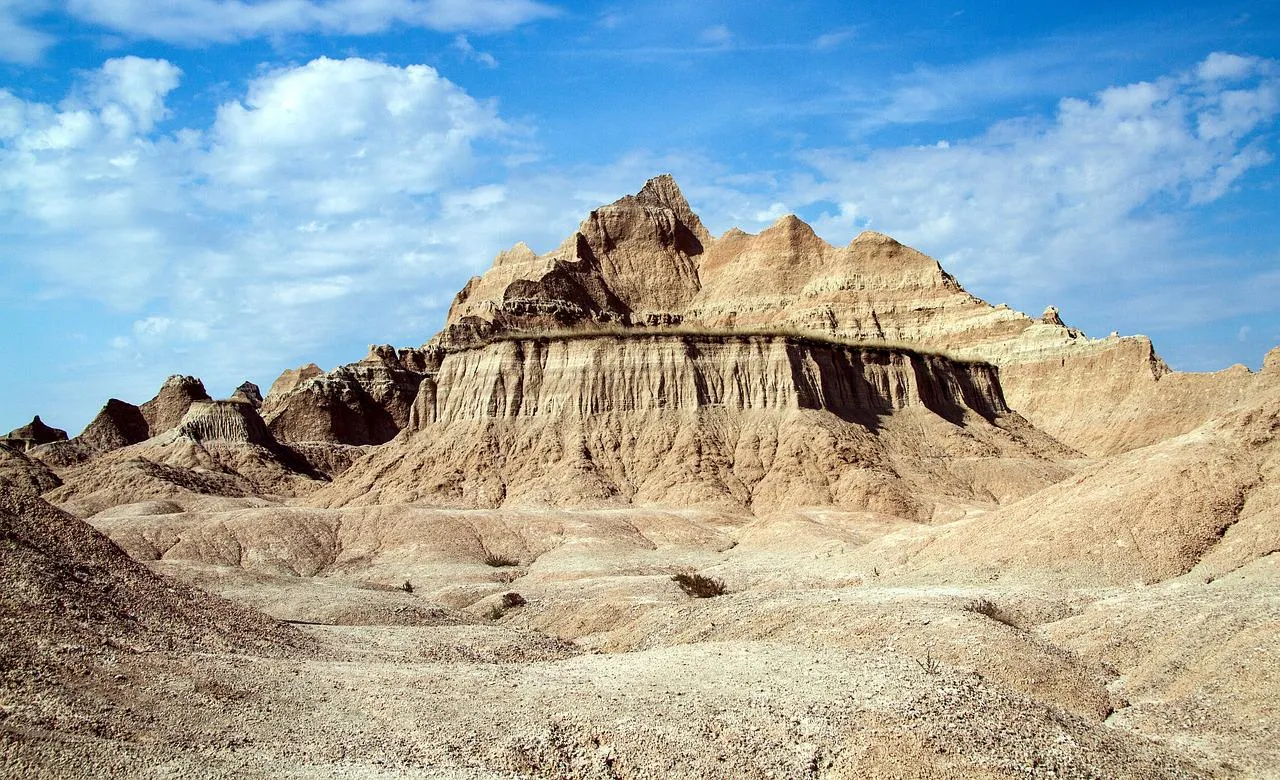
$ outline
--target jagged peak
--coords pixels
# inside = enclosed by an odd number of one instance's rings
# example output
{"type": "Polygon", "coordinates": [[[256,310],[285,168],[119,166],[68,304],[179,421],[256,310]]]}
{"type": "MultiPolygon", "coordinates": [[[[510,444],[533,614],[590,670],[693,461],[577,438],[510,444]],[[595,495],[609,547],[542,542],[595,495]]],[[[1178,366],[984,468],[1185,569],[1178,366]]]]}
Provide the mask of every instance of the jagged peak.
{"type": "Polygon", "coordinates": [[[714,240],[697,215],[692,209],[681,189],[671,174],[665,173],[648,180],[636,195],[624,197],[613,205],[619,205],[631,200],[644,206],[667,209],[673,213],[676,217],[698,240],[706,248],[714,240]]]}
{"type": "Polygon", "coordinates": [[[173,387],[199,388],[200,392],[206,392],[203,383],[199,378],[189,375],[173,374],[166,378],[161,389],[173,387]]]}
{"type": "Polygon", "coordinates": [[[652,205],[670,208],[674,211],[689,210],[690,206],[673,176],[667,172],[648,180],[634,198],[640,201],[652,205]]]}
{"type": "Polygon", "coordinates": [[[762,238],[769,237],[781,233],[793,239],[829,246],[826,241],[819,237],[809,224],[794,214],[788,214],[779,218],[771,225],[759,234],[762,238]]]}
{"type": "Polygon", "coordinates": [[[495,267],[535,261],[537,257],[536,253],[523,241],[519,241],[508,249],[500,251],[497,255],[493,264],[495,267]]]}

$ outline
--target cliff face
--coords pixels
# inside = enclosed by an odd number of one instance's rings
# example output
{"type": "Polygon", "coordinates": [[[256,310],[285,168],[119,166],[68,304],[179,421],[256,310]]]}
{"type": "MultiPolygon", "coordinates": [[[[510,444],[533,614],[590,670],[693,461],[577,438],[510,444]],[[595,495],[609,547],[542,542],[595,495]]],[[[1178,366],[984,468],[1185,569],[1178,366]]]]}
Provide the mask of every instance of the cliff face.
{"type": "Polygon", "coordinates": [[[514,339],[446,355],[437,374],[424,379],[414,407],[412,428],[420,429],[434,423],[547,415],[722,408],[728,411],[813,409],[828,411],[844,419],[873,425],[878,416],[918,405],[955,422],[979,416],[989,421],[1008,413],[993,366],[979,363],[959,363],[940,356],[905,351],[856,347],[802,338],[779,336],[641,334],[545,339],[514,339]]]}
{"type": "Polygon", "coordinates": [[[949,506],[965,501],[1007,501],[1048,485],[1067,473],[1052,460],[1070,453],[1007,409],[993,367],[907,351],[850,347],[803,337],[655,334],[510,340],[446,353],[438,370],[423,379],[411,421],[411,435],[360,460],[315,499],[329,506],[423,501],[456,506],[596,505],[639,503],[717,506],[765,511],[788,505],[828,504],[919,520],[945,516],[949,506]],[[971,468],[977,459],[989,461],[987,469],[971,468]]]}

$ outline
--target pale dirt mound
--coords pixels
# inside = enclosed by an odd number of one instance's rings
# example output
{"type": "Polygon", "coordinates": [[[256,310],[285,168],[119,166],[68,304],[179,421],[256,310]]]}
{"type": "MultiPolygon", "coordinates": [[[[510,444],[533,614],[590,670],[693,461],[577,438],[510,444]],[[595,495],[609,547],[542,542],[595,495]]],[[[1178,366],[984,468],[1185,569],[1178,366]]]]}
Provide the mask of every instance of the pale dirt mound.
{"type": "Polygon", "coordinates": [[[151,777],[159,766],[217,777],[724,777],[989,778],[1034,777],[1197,778],[1208,774],[1157,744],[1010,691],[945,662],[924,670],[911,658],[836,648],[804,649],[771,642],[712,642],[611,655],[578,655],[548,646],[536,659],[505,659],[503,648],[538,648],[537,641],[507,629],[464,626],[426,629],[308,628],[344,653],[340,659],[229,662],[203,655],[156,676],[135,693],[134,706],[166,714],[150,724],[148,742],[138,743],[109,732],[94,742],[60,743],[32,733],[17,741],[0,731],[9,765],[36,769],[32,776],[92,776],[106,765],[119,777],[151,777]],[[442,637],[446,648],[465,648],[479,658],[432,657],[442,637]]]}
{"type": "Polygon", "coordinates": [[[0,649],[8,712],[30,718],[32,701],[13,698],[20,691],[49,691],[105,659],[150,650],[203,648],[216,651],[241,650],[280,652],[309,644],[305,639],[272,620],[192,588],[155,575],[91,527],[44,502],[21,485],[6,481],[0,488],[0,579],[0,649]]]}
{"type": "Polygon", "coordinates": [[[990,576],[1053,580],[1081,585],[1155,583],[1185,574],[1199,565],[1206,576],[1227,571],[1280,549],[1280,532],[1276,524],[1280,477],[1280,386],[1271,386],[1255,394],[1230,413],[1187,434],[1099,462],[1029,498],[951,526],[921,540],[887,539],[877,554],[914,572],[915,581],[939,581],[990,576]]]}
{"type": "Polygon", "coordinates": [[[1108,722],[1116,726],[1165,741],[1190,754],[1212,755],[1245,777],[1273,777],[1280,762],[1280,728],[1275,708],[1276,691],[1280,689],[1280,598],[1280,556],[1273,553],[1209,583],[1194,574],[1148,589],[1125,593],[1095,603],[1081,614],[1046,627],[1047,637],[1095,662],[1105,664],[1119,674],[1110,687],[1123,706],[1108,722]]]}

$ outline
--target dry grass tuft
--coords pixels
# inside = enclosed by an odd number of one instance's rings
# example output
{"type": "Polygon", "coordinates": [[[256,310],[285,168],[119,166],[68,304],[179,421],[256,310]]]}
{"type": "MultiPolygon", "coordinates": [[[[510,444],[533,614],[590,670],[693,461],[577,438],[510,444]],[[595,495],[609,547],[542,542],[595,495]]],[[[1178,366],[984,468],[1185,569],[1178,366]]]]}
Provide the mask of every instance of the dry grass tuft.
{"type": "Polygon", "coordinates": [[[674,575],[671,579],[678,584],[685,593],[696,598],[709,598],[723,595],[729,591],[722,580],[698,574],[681,574],[674,575]]]}

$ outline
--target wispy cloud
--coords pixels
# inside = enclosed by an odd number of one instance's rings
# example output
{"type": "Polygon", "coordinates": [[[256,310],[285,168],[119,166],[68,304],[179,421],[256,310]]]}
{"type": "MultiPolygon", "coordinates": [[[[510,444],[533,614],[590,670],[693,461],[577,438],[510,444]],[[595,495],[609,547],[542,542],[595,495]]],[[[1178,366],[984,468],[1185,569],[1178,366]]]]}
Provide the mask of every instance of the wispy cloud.
{"type": "Polygon", "coordinates": [[[316,32],[358,35],[382,32],[397,24],[449,32],[504,30],[559,14],[556,8],[534,0],[264,0],[255,3],[238,0],[174,0],[159,4],[146,0],[67,0],[67,10],[76,17],[125,35],[186,44],[223,43],[271,35],[316,32]]]}
{"type": "Polygon", "coordinates": [[[717,24],[704,29],[698,37],[704,43],[714,46],[727,46],[734,42],[734,35],[727,25],[723,24],[717,24]]]}
{"type": "Polygon", "coordinates": [[[1185,247],[1184,215],[1224,197],[1245,173],[1272,162],[1263,141],[1280,115],[1280,66],[1275,61],[1215,53],[1188,72],[1105,89],[1087,99],[1062,99],[1053,117],[1013,119],[993,125],[979,136],[924,146],[886,148],[862,156],[833,148],[806,156],[819,175],[794,200],[837,204],[816,221],[819,231],[840,240],[868,227],[888,232],[935,255],[970,286],[1015,295],[1061,293],[1105,278],[1108,287],[1094,292],[1122,295],[1126,284],[1157,278],[1173,283],[1180,270],[1204,273],[1185,247]]]}
{"type": "Polygon", "coordinates": [[[30,20],[46,10],[48,4],[42,0],[0,0],[0,60],[20,64],[32,64],[38,62],[44,54],[56,41],[54,37],[32,27],[30,20]]]}
{"type": "Polygon", "coordinates": [[[499,63],[491,53],[477,50],[470,41],[466,35],[460,34],[455,37],[451,47],[462,55],[464,59],[476,62],[488,68],[497,68],[499,63]]]}
{"type": "Polygon", "coordinates": [[[857,34],[857,29],[850,27],[830,31],[820,35],[813,40],[813,47],[818,50],[827,50],[836,48],[849,41],[855,38],[857,34]]]}

